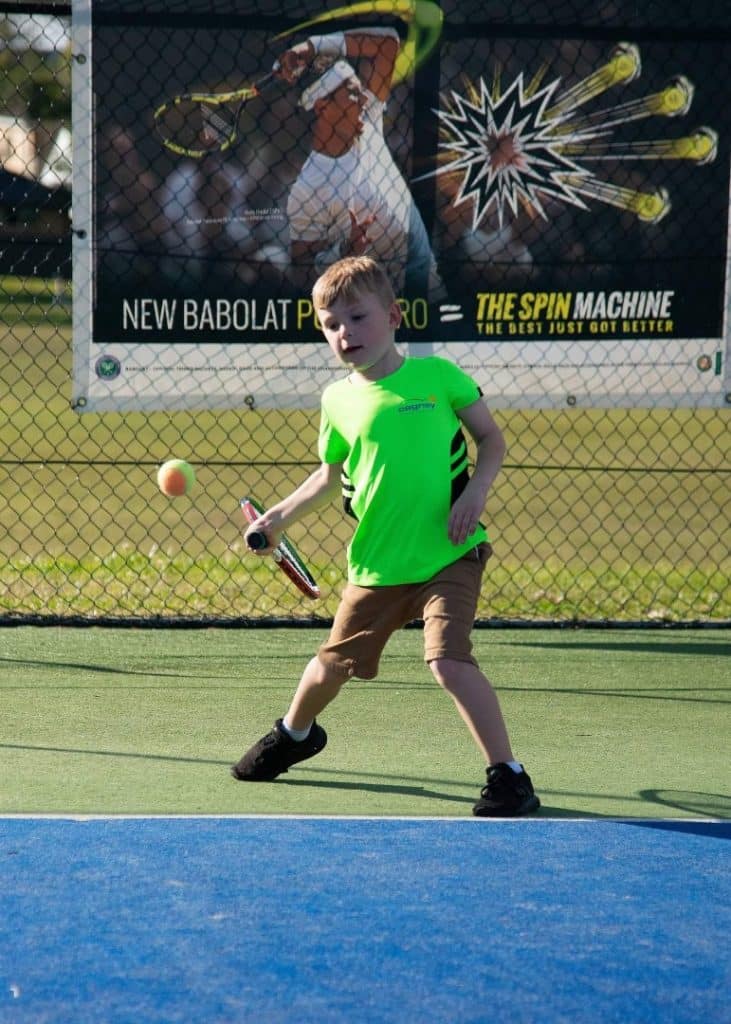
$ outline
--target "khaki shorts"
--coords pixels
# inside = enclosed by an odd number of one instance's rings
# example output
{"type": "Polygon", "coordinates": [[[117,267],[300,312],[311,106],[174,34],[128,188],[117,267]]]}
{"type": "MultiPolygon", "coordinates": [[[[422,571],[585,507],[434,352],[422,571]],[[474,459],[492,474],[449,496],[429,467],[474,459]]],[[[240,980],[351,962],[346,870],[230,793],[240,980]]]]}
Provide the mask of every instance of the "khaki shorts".
{"type": "Polygon", "coordinates": [[[428,662],[440,657],[475,664],[470,637],[474,621],[484,567],[492,552],[490,543],[482,543],[423,583],[367,588],[348,583],[343,593],[329,638],[318,650],[318,659],[327,667],[343,675],[371,679],[377,675],[380,657],[387,642],[394,631],[417,619],[424,620],[424,660],[428,662]]]}

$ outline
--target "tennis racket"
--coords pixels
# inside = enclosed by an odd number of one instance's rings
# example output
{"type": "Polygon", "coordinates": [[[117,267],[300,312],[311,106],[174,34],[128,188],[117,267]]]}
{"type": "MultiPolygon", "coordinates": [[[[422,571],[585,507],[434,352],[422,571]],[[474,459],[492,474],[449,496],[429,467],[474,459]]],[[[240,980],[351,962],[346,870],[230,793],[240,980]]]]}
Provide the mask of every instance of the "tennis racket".
{"type": "MultiPolygon", "coordinates": [[[[281,569],[303,594],[311,598],[315,599],[320,597],[320,589],[310,572],[292,544],[286,537],[282,537],[281,541],[273,551],[272,556],[281,569]]],[[[248,523],[253,523],[263,514],[264,510],[253,498],[245,498],[239,501],[245,518],[248,523]]],[[[269,542],[265,534],[255,531],[247,537],[247,542],[251,550],[260,550],[267,547],[269,542]]]]}
{"type": "Polygon", "coordinates": [[[179,95],[163,103],[154,111],[153,118],[155,126],[164,146],[173,153],[194,158],[200,158],[214,152],[222,152],[230,149],[238,137],[240,117],[245,105],[252,99],[259,96],[270,86],[281,80],[278,61],[269,73],[251,85],[232,91],[216,93],[193,92],[179,95]]]}

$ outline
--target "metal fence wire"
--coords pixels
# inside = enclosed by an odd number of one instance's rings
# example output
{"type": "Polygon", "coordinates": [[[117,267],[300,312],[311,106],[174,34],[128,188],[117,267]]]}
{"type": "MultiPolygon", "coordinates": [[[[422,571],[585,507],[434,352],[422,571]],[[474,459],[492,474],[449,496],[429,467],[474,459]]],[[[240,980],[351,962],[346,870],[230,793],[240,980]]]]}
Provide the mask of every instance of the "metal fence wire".
{"type": "MultiPolygon", "coordinates": [[[[317,466],[318,408],[229,400],[222,407],[85,410],[72,402],[74,347],[86,339],[72,338],[72,212],[90,201],[71,188],[72,79],[72,10],[67,4],[0,4],[0,618],[5,623],[86,622],[216,624],[326,621],[333,615],[343,582],[350,521],[336,505],[292,527],[291,536],[323,588],[319,602],[301,598],[271,560],[256,559],[244,550],[239,499],[250,493],[266,504],[284,496],[317,466]],[[198,477],[191,493],[171,500],[156,488],[156,467],[172,456],[189,460],[198,477]]],[[[714,289],[708,322],[726,324],[730,15],[728,3],[592,3],[563,0],[482,4],[441,4],[446,17],[438,57],[442,83],[480,108],[479,88],[466,83],[462,68],[477,37],[494,39],[493,60],[484,73],[492,87],[518,58],[527,106],[546,75],[546,52],[567,87],[589,80],[617,44],[636,44],[653,59],[662,88],[649,83],[634,95],[635,123],[625,153],[614,152],[610,128],[592,136],[593,154],[613,157],[592,175],[594,196],[554,202],[548,214],[556,244],[547,247],[537,206],[504,194],[475,229],[474,202],[455,203],[455,176],[436,191],[436,221],[427,224],[437,271],[448,289],[476,275],[490,288],[507,291],[563,261],[581,267],[595,290],[614,273],[630,288],[651,288],[658,272],[714,289]],[[705,83],[704,133],[690,134],[669,117],[653,123],[647,97],[668,105],[697,84],[705,83]],[[674,200],[658,235],[659,208],[643,219],[629,201],[651,177],[653,195],[674,200]],[[713,155],[712,182],[727,185],[719,199],[696,175],[713,155]],[[668,140],[681,138],[688,158],[668,159],[668,140]]],[[[731,443],[725,399],[680,403],[662,397],[662,367],[627,370],[637,378],[633,400],[583,401],[570,394],[547,401],[489,403],[507,439],[508,454],[485,511],[495,552],[485,576],[478,621],[717,624],[731,621],[729,498],[731,443]]],[[[286,257],[296,243],[306,275],[345,250],[339,244],[317,253],[318,191],[300,214],[257,221],[225,216],[242,190],[257,190],[262,166],[277,168],[276,188],[255,201],[282,209],[306,154],[300,105],[274,99],[248,128],[257,141],[228,146],[228,159],[212,162],[167,150],[140,120],[100,121],[95,138],[96,233],[94,254],[105,288],[167,285],[230,298],[261,283],[271,296],[303,287],[286,257]],[[290,140],[288,152],[270,151],[282,137],[290,140]]],[[[242,43],[235,18],[254,14],[272,37],[327,11],[331,21],[300,31],[279,47],[364,22],[361,5],[145,3],[98,1],[92,8],[105,27],[95,68],[98,95],[133,93],[135,60],[169,92],[172,79],[199,87],[210,25],[225,31],[233,65],[242,43]]],[[[376,46],[404,33],[404,14],[419,4],[373,2],[371,21],[385,30],[362,54],[361,83],[383,59],[376,46]]],[[[384,122],[395,151],[414,132],[409,105],[396,102],[384,122]]],[[[206,133],[226,133],[225,112],[187,131],[179,109],[175,136],[194,149],[206,133]]],[[[587,131],[619,103],[606,98],[573,112],[587,131]]],[[[721,334],[708,347],[704,382],[722,375],[725,343],[721,334]]]]}

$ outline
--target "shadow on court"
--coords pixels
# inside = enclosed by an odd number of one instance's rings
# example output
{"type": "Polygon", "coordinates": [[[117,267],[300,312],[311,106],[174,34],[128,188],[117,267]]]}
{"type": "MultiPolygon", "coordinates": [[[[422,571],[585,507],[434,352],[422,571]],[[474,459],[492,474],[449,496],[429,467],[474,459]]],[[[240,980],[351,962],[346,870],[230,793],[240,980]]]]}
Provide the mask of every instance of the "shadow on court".
{"type": "MultiPolygon", "coordinates": [[[[216,675],[206,674],[199,672],[182,672],[178,670],[154,671],[147,668],[136,670],[126,666],[119,668],[112,666],[95,663],[67,662],[30,659],[19,659],[0,656],[0,663],[30,668],[64,672],[69,670],[82,673],[118,675],[124,677],[136,676],[165,679],[231,679],[229,672],[216,675]]],[[[87,688],[91,683],[72,684],[64,683],[62,689],[87,688]]],[[[190,667],[190,658],[185,658],[186,665],[190,667]]],[[[169,656],[167,660],[174,660],[174,656],[169,656]]]]}
{"type": "Polygon", "coordinates": [[[542,641],[509,641],[509,647],[517,647],[536,648],[544,650],[625,652],[630,653],[646,653],[656,655],[685,655],[694,657],[711,656],[717,657],[731,653],[731,644],[725,635],[701,641],[665,641],[654,639],[631,641],[594,640],[574,642],[550,640],[542,641]]]}
{"type": "MultiPolygon", "coordinates": [[[[248,784],[257,786],[272,785],[293,788],[384,794],[463,804],[473,803],[479,786],[477,779],[473,784],[463,779],[449,779],[391,773],[319,768],[311,766],[295,767],[296,776],[284,775],[270,783],[248,784]],[[458,788],[470,791],[463,796],[447,791],[440,787],[458,788]]],[[[542,805],[538,815],[545,818],[614,819],[617,814],[604,814],[597,806],[588,811],[571,807],[572,800],[592,801],[597,805],[606,800],[629,800],[637,805],[637,817],[668,809],[692,816],[731,820],[731,798],[730,794],[651,789],[638,790],[635,795],[560,791],[540,787],[542,805]],[[549,801],[557,796],[563,799],[562,806],[555,806],[549,801]]],[[[227,760],[151,753],[23,744],[1,743],[0,750],[26,751],[162,763],[216,766],[228,771],[231,762],[227,760]]],[[[347,809],[333,812],[334,817],[348,813],[347,809]]]]}
{"type": "Polygon", "coordinates": [[[675,820],[664,819],[660,820],[639,819],[635,821],[626,822],[633,826],[664,831],[675,832],[688,835],[698,835],[711,838],[731,840],[731,822],[718,822],[700,821],[691,819],[675,820]]]}
{"type": "Polygon", "coordinates": [[[542,687],[532,685],[528,688],[498,685],[496,689],[501,693],[543,693],[551,695],[568,695],[586,698],[599,697],[604,698],[608,697],[626,700],[639,700],[686,703],[707,705],[716,704],[723,706],[731,705],[731,698],[708,698],[696,696],[685,696],[681,694],[696,694],[709,692],[709,687],[669,686],[661,683],[657,687],[642,687],[636,688],[603,686],[567,687],[554,686],[542,687]]]}
{"type": "Polygon", "coordinates": [[[660,789],[649,789],[638,792],[640,799],[661,807],[672,808],[700,816],[725,819],[731,819],[731,794],[713,793],[660,789]]]}
{"type": "Polygon", "coordinates": [[[417,798],[435,799],[464,804],[474,803],[477,793],[472,797],[465,797],[429,789],[420,786],[334,781],[297,779],[288,777],[281,777],[273,784],[296,787],[317,788],[341,790],[357,792],[369,792],[381,794],[392,794],[417,798]]]}

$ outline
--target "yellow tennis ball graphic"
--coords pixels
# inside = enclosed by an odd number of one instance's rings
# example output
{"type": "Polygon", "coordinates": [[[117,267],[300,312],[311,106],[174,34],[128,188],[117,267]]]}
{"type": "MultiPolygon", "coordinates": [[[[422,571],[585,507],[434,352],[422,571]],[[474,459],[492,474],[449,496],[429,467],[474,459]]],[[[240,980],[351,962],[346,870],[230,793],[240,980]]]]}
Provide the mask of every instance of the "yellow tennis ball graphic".
{"type": "Polygon", "coordinates": [[[170,497],[175,497],[183,495],[189,492],[195,484],[195,473],[192,466],[186,461],[179,459],[173,459],[167,461],[160,466],[157,473],[157,483],[161,492],[170,497]]]}

